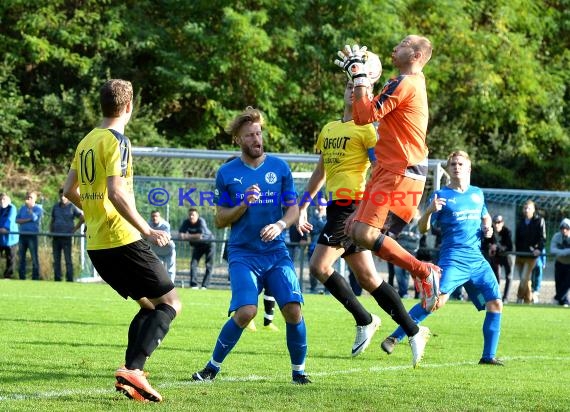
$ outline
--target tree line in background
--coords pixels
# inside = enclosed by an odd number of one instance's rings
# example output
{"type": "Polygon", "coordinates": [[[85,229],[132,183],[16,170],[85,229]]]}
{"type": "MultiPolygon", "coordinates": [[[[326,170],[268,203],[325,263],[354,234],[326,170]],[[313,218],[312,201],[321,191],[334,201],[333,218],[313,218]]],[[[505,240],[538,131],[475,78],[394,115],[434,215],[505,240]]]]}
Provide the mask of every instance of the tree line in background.
{"type": "Polygon", "coordinates": [[[445,158],[452,149],[466,149],[474,159],[474,183],[484,187],[498,187],[564,190],[570,185],[570,70],[570,0],[393,0],[389,1],[275,0],[45,0],[39,1],[5,0],[0,3],[0,162],[16,170],[29,170],[32,164],[64,173],[78,141],[99,122],[98,89],[104,80],[113,77],[132,80],[136,93],[136,112],[126,132],[134,145],[218,149],[233,148],[231,138],[223,132],[230,117],[250,104],[267,114],[266,151],[312,152],[320,127],[341,115],[345,75],[332,63],[343,44],[364,44],[381,57],[385,71],[377,87],[396,73],[390,58],[392,48],[407,34],[427,35],[435,46],[432,59],[425,69],[430,103],[429,145],[431,158],[445,158]]]}

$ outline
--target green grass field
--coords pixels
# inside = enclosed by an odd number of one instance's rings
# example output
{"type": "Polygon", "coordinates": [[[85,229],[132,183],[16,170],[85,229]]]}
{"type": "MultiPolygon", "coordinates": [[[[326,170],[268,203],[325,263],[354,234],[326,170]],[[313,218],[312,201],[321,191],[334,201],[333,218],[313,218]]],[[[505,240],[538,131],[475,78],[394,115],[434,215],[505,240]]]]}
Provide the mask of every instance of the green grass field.
{"type": "MultiPolygon", "coordinates": [[[[174,322],[168,336],[145,366],[153,385],[166,399],[161,404],[138,404],[115,392],[113,372],[123,361],[128,325],[137,308],[135,303],[123,300],[106,285],[21,281],[0,281],[0,411],[107,411],[144,410],[184,411],[387,411],[391,410],[416,411],[487,411],[491,410],[534,411],[570,410],[570,310],[552,306],[505,306],[499,356],[506,361],[506,367],[478,366],[482,345],[481,327],[484,315],[475,311],[471,304],[452,302],[425,322],[433,332],[422,367],[411,369],[411,355],[407,343],[399,345],[390,357],[380,351],[379,344],[395,325],[368,296],[361,299],[368,308],[381,316],[383,324],[367,351],[356,359],[349,356],[355,333],[352,318],[331,296],[307,295],[304,310],[308,328],[309,352],[306,366],[313,383],[302,387],[290,384],[290,364],[285,344],[284,320],[278,315],[275,322],[281,332],[244,332],[241,340],[225,362],[221,373],[214,383],[194,383],[190,379],[191,374],[202,367],[209,358],[220,327],[226,319],[229,291],[179,289],[185,310],[174,322]]],[[[260,313],[257,318],[258,326],[263,322],[260,313]]],[[[406,300],[410,307],[416,301],[406,300]]]]}

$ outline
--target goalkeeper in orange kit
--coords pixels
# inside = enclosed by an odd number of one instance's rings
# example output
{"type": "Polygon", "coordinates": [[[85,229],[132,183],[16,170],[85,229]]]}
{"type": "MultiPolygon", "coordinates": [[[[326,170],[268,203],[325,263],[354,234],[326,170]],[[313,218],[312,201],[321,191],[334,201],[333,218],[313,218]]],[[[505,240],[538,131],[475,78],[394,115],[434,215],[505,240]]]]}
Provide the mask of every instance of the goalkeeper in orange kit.
{"type": "Polygon", "coordinates": [[[420,261],[399,245],[395,239],[416,213],[419,200],[424,189],[428,167],[428,149],[426,143],[428,119],[428,103],[423,68],[431,58],[432,44],[427,38],[416,35],[408,35],[392,50],[392,61],[400,74],[390,79],[384,86],[380,94],[372,98],[368,97],[367,88],[370,82],[365,67],[366,48],[355,45],[351,48],[347,46],[337,54],[341,59],[334,62],[346,71],[353,80],[355,88],[353,107],[353,117],[356,124],[379,123],[377,127],[379,138],[375,148],[377,163],[365,188],[366,195],[355,212],[346,222],[345,230],[359,246],[367,248],[381,258],[409,271],[420,288],[424,307],[430,311],[437,305],[440,268],[431,263],[420,261]],[[379,201],[377,194],[384,194],[384,201],[379,201]]]}

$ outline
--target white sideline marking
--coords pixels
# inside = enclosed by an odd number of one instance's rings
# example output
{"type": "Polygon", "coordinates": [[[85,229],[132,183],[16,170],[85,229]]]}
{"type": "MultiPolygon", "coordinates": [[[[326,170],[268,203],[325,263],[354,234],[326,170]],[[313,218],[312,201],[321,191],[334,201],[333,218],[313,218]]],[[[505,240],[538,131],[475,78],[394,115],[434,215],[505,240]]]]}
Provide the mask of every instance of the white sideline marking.
{"type": "MultiPolygon", "coordinates": [[[[91,389],[87,390],[72,390],[50,391],[27,394],[20,394],[0,395],[0,402],[5,401],[22,401],[36,399],[43,399],[56,398],[77,395],[83,396],[88,395],[106,395],[117,392],[110,389],[91,389]]],[[[353,374],[367,372],[375,373],[380,372],[404,370],[414,370],[410,364],[391,366],[384,367],[374,366],[367,368],[353,368],[345,370],[328,371],[320,372],[308,372],[310,377],[321,377],[353,374]]],[[[250,375],[248,376],[232,377],[232,376],[216,378],[216,381],[225,382],[246,382],[267,381],[275,379],[275,375],[269,376],[250,375]]],[[[157,388],[169,388],[186,387],[196,385],[212,384],[214,382],[198,382],[189,380],[153,385],[157,388]]],[[[511,357],[500,357],[501,360],[509,361],[522,360],[549,360],[566,361],[567,357],[531,356],[513,356],[511,357]]],[[[452,367],[470,365],[477,365],[477,361],[465,361],[461,362],[434,364],[421,364],[420,369],[452,367]]],[[[317,381],[314,385],[318,385],[317,381]]]]}

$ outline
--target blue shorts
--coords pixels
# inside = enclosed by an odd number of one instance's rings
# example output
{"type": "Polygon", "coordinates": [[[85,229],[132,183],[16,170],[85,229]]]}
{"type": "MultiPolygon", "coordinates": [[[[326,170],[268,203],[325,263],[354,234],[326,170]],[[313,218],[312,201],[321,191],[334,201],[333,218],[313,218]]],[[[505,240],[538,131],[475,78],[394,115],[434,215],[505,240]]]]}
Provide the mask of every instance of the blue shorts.
{"type": "Polygon", "coordinates": [[[258,297],[263,289],[274,297],[280,309],[288,303],[295,302],[302,303],[304,302],[294,265],[287,250],[285,249],[265,255],[261,254],[255,255],[241,255],[237,253],[231,253],[229,260],[229,269],[232,294],[228,315],[241,307],[247,305],[258,305],[258,297]]]}
{"type": "Polygon", "coordinates": [[[440,290],[442,294],[448,294],[454,291],[457,287],[464,286],[468,294],[470,299],[479,311],[484,310],[486,302],[494,300],[501,299],[499,287],[496,277],[489,263],[481,255],[481,258],[458,262],[441,262],[442,274],[440,281],[440,290]]]}

